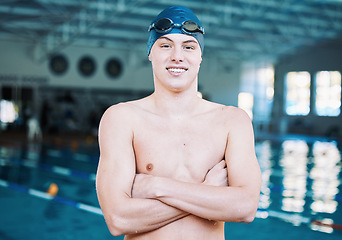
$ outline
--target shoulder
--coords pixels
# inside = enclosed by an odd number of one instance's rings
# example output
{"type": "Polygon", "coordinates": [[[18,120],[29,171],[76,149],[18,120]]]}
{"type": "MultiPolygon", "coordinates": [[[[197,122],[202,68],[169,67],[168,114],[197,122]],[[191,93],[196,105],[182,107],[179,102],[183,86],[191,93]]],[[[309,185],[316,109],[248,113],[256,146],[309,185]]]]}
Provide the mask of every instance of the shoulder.
{"type": "Polygon", "coordinates": [[[249,138],[250,135],[252,140],[254,134],[252,122],[250,116],[242,109],[237,107],[227,106],[224,111],[225,113],[224,115],[226,120],[227,126],[227,128],[229,132],[230,139],[230,141],[232,136],[234,139],[245,138],[249,138]]]}
{"type": "Polygon", "coordinates": [[[140,109],[143,109],[146,101],[146,97],[142,99],[132,101],[122,102],[111,106],[104,112],[103,116],[107,116],[112,117],[116,116],[117,117],[123,117],[121,118],[129,117],[134,114],[138,112],[136,111],[140,109]]]}
{"type": "Polygon", "coordinates": [[[134,112],[132,109],[132,107],[128,103],[121,103],[110,106],[104,113],[102,117],[101,121],[113,120],[126,119],[130,117],[134,112]]]}
{"type": "Polygon", "coordinates": [[[252,124],[251,119],[247,113],[242,109],[237,107],[224,105],[220,104],[212,103],[211,104],[213,110],[212,113],[216,119],[220,119],[221,122],[222,120],[223,125],[230,130],[242,128],[246,127],[250,127],[252,124]]]}
{"type": "Polygon", "coordinates": [[[207,101],[208,106],[217,114],[221,117],[231,121],[235,121],[239,122],[240,120],[245,121],[250,121],[250,118],[246,112],[242,109],[237,107],[225,105],[207,101]]]}
{"type": "Polygon", "coordinates": [[[133,101],[123,102],[110,106],[104,113],[101,119],[101,122],[108,122],[106,121],[115,122],[121,122],[127,125],[127,124],[132,123],[141,117],[146,111],[147,100],[145,98],[133,101]]]}
{"type": "Polygon", "coordinates": [[[247,121],[249,122],[251,120],[248,114],[242,109],[237,107],[231,106],[225,106],[223,111],[225,115],[234,121],[247,121]]]}
{"type": "Polygon", "coordinates": [[[131,139],[133,135],[133,129],[135,116],[132,107],[127,103],[120,103],[110,106],[103,114],[99,126],[99,132],[98,130],[99,137],[99,141],[100,145],[110,142],[115,141],[116,138],[127,139],[127,138],[131,139]]]}
{"type": "Polygon", "coordinates": [[[246,127],[248,124],[249,126],[252,124],[250,116],[244,110],[240,108],[231,106],[227,106],[225,109],[225,116],[229,119],[231,126],[238,127],[246,127]]]}

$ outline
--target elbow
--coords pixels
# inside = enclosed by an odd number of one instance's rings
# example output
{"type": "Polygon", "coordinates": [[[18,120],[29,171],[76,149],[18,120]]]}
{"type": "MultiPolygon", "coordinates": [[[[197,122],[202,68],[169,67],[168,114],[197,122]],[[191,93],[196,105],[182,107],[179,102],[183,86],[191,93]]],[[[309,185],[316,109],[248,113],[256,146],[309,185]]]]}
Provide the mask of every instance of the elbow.
{"type": "Polygon", "coordinates": [[[246,201],[245,201],[243,205],[242,203],[239,207],[238,211],[236,212],[235,219],[232,220],[235,222],[246,223],[250,223],[254,221],[258,207],[258,201],[254,201],[250,199],[246,201]]]}
{"type": "Polygon", "coordinates": [[[257,211],[259,203],[259,199],[260,195],[259,190],[258,192],[253,194],[253,193],[245,197],[245,200],[243,206],[243,213],[241,216],[241,222],[245,223],[249,223],[253,222],[256,216],[257,211]]]}
{"type": "Polygon", "coordinates": [[[250,223],[254,221],[256,213],[256,211],[251,210],[247,209],[243,209],[245,210],[242,210],[238,216],[233,220],[233,222],[246,223],[250,223]]]}
{"type": "Polygon", "coordinates": [[[250,213],[252,214],[246,214],[248,215],[244,216],[245,217],[241,219],[242,221],[240,222],[246,223],[250,223],[254,221],[255,217],[256,214],[254,213],[250,213]]]}
{"type": "Polygon", "coordinates": [[[109,220],[111,221],[107,223],[108,228],[111,234],[111,235],[116,236],[114,237],[120,236],[125,234],[125,229],[119,224],[118,224],[116,220],[109,220]]]}
{"type": "Polygon", "coordinates": [[[124,235],[124,233],[119,230],[118,229],[113,227],[109,227],[109,230],[112,236],[117,237],[124,235]]]}
{"type": "Polygon", "coordinates": [[[111,234],[112,235],[116,237],[121,236],[126,234],[122,231],[123,230],[116,228],[118,227],[112,226],[108,226],[109,230],[111,234]]]}
{"type": "Polygon", "coordinates": [[[116,237],[118,236],[130,234],[128,233],[130,232],[128,228],[129,224],[123,219],[120,216],[116,215],[112,215],[106,219],[107,226],[111,234],[112,235],[116,237]]]}
{"type": "Polygon", "coordinates": [[[250,202],[246,204],[244,213],[241,217],[241,222],[246,223],[250,223],[254,221],[256,214],[258,206],[259,205],[254,203],[254,202],[250,202]]]}

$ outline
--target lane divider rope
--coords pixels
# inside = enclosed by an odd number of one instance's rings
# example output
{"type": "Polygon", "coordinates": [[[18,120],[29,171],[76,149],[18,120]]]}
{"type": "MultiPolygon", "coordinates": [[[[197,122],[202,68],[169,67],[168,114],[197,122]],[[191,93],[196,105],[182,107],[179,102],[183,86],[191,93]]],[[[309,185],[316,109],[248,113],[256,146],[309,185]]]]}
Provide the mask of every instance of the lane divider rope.
{"type": "Polygon", "coordinates": [[[52,172],[61,175],[68,176],[72,176],[80,178],[87,179],[93,181],[95,181],[96,177],[96,173],[89,173],[81,171],[63,167],[59,166],[55,166],[44,163],[41,163],[28,160],[24,160],[17,158],[12,158],[14,157],[6,159],[2,158],[0,160],[2,160],[4,164],[7,161],[11,163],[19,165],[30,168],[36,168],[52,172]]]}
{"type": "Polygon", "coordinates": [[[98,207],[93,206],[79,202],[74,201],[63,197],[57,196],[53,196],[45,192],[30,188],[20,185],[13,183],[0,179],[0,186],[6,188],[7,188],[21,192],[25,193],[32,196],[47,200],[53,201],[76,208],[81,210],[100,215],[103,215],[101,209],[98,207]]]}

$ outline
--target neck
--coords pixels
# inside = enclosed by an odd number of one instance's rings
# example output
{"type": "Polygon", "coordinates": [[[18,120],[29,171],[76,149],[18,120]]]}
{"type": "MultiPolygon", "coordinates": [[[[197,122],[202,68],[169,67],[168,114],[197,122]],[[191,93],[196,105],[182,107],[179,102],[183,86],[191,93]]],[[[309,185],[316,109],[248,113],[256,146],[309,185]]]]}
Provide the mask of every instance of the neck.
{"type": "Polygon", "coordinates": [[[184,92],[176,93],[167,93],[160,91],[155,91],[152,95],[157,112],[166,117],[171,118],[180,119],[185,118],[193,114],[196,110],[201,99],[197,94],[197,90],[193,91],[184,92]]]}

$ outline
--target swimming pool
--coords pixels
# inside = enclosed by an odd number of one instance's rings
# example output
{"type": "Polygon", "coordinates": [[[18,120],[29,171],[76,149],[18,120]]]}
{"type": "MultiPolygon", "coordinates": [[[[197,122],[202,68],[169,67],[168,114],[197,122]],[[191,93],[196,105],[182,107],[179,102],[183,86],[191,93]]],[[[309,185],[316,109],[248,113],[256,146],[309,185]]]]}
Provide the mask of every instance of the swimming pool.
{"type": "MultiPolygon", "coordinates": [[[[98,158],[98,152],[96,143],[69,141],[62,145],[60,140],[49,144],[34,144],[10,143],[1,139],[0,144],[0,217],[1,222],[0,231],[0,239],[124,239],[111,236],[106,226],[97,201],[95,189],[95,175],[98,158]],[[47,189],[57,196],[54,197],[46,193],[47,189]]],[[[342,230],[337,229],[342,224],[341,161],[341,145],[337,142],[329,140],[299,137],[297,136],[256,141],[256,151],[261,168],[263,181],[258,214],[254,222],[250,224],[226,223],[226,239],[299,239],[303,240],[308,239],[342,239],[342,230]],[[314,220],[320,224],[311,224],[314,220]]]]}

